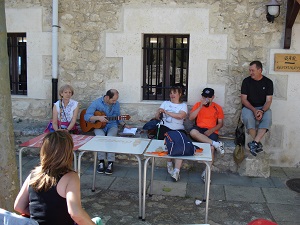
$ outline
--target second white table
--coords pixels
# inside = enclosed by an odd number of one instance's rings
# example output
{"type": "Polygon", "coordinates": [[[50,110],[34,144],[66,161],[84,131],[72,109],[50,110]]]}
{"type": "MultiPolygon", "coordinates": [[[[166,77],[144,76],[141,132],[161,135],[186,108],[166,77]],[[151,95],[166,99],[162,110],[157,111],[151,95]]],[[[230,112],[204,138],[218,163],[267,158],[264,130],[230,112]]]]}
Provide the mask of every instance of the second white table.
{"type": "Polygon", "coordinates": [[[97,157],[97,152],[105,152],[112,153],[129,154],[133,155],[138,159],[139,175],[139,218],[142,218],[142,177],[141,179],[142,173],[142,167],[141,158],[150,141],[149,139],[135,138],[118,137],[106,136],[95,136],[95,137],[82,146],[78,149],[80,152],[78,158],[78,173],[80,176],[81,166],[81,160],[82,156],[85,152],[90,151],[94,152],[94,167],[93,178],[92,191],[95,191],[95,179],[96,175],[97,157]]]}

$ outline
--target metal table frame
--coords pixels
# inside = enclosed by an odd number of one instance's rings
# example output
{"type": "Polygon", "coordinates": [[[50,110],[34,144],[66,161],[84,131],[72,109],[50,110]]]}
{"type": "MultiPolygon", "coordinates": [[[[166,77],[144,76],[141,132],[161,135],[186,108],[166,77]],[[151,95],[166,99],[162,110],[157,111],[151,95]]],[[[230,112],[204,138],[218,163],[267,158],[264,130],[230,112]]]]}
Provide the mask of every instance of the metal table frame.
{"type": "MultiPolygon", "coordinates": [[[[23,181],[22,170],[22,165],[23,151],[27,148],[40,148],[42,145],[43,139],[46,135],[48,133],[44,133],[40,135],[21,144],[20,143],[20,147],[22,147],[19,151],[19,171],[20,189],[22,186],[23,181]]],[[[74,170],[77,171],[77,159],[76,152],[79,147],[88,141],[93,138],[93,136],[81,135],[77,135],[73,134],[70,136],[72,136],[74,143],[73,153],[74,155],[74,170]]]]}
{"type": "Polygon", "coordinates": [[[135,138],[122,137],[106,136],[96,136],[78,149],[80,152],[78,156],[78,173],[80,176],[81,168],[81,161],[82,155],[86,152],[90,151],[94,152],[94,166],[93,177],[92,190],[94,193],[95,189],[96,170],[97,164],[97,152],[105,152],[125,154],[129,154],[133,155],[137,158],[138,162],[139,174],[139,219],[143,218],[142,217],[142,164],[141,157],[151,141],[149,139],[135,138]]]}
{"type": "Polygon", "coordinates": [[[156,154],[152,154],[149,152],[155,152],[156,149],[164,149],[164,141],[162,140],[152,140],[149,146],[144,154],[145,160],[144,165],[144,169],[143,192],[143,206],[142,219],[144,222],[145,218],[146,197],[147,179],[147,168],[149,160],[152,159],[152,165],[151,172],[150,185],[149,196],[152,196],[153,181],[154,173],[155,158],[162,158],[169,159],[167,158],[178,159],[187,160],[198,161],[205,164],[206,166],[206,175],[205,192],[203,200],[204,201],[206,202],[205,213],[205,222],[207,225],[208,217],[208,206],[209,202],[210,182],[211,172],[211,168],[210,163],[212,162],[212,158],[210,145],[206,143],[201,143],[195,142],[193,143],[203,149],[203,153],[192,156],[187,156],[173,157],[166,155],[168,156],[159,156],[156,154]]]}

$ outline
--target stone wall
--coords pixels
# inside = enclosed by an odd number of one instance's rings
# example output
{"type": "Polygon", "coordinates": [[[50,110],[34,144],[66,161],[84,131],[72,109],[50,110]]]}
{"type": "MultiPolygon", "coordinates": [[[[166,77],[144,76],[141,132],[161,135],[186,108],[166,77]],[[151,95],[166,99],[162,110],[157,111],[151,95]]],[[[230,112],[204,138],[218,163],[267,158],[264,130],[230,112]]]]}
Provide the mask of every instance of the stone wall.
{"type": "MultiPolygon", "coordinates": [[[[274,97],[276,108],[280,108],[280,101],[287,99],[288,78],[280,74],[274,73],[269,77],[269,68],[273,60],[270,56],[271,50],[282,48],[285,18],[285,7],[286,1],[282,0],[281,15],[272,23],[268,23],[266,19],[266,2],[258,0],[228,0],[224,1],[210,0],[163,0],[154,0],[150,2],[145,0],[111,0],[103,1],[81,0],[65,0],[59,2],[59,86],[66,83],[71,84],[75,89],[74,99],[78,100],[81,104],[81,108],[87,107],[92,101],[105,93],[108,88],[115,87],[121,92],[120,100],[123,113],[130,114],[132,123],[142,123],[152,118],[161,102],[149,101],[142,101],[141,88],[142,75],[141,71],[142,53],[141,47],[142,33],[187,33],[191,35],[190,77],[189,82],[188,104],[190,108],[198,99],[202,88],[208,86],[213,87],[216,91],[216,102],[224,106],[225,122],[220,134],[232,133],[236,126],[240,112],[240,88],[242,80],[248,75],[248,65],[252,60],[261,60],[265,68],[263,73],[274,81],[275,91],[274,97]],[[181,14],[188,15],[181,18],[181,14]]],[[[27,97],[13,96],[13,112],[15,117],[32,118],[39,120],[51,118],[51,62],[51,54],[49,50],[39,54],[38,65],[42,65],[38,73],[34,73],[35,67],[27,72],[32,84],[29,88],[27,97]],[[37,83],[33,82],[37,78],[37,83]]],[[[12,22],[28,9],[38,9],[42,12],[40,24],[41,28],[36,31],[36,36],[43,35],[43,42],[51,43],[52,2],[43,0],[12,0],[6,2],[6,10],[16,10],[8,16],[7,26],[9,32],[20,32],[19,27],[25,21],[20,21],[18,26],[12,22]]],[[[34,55],[42,49],[32,48],[28,53],[34,55]]],[[[278,128],[282,125],[279,119],[273,122],[278,128]]],[[[297,163],[288,156],[289,163],[293,166],[297,163]]],[[[300,24],[298,16],[295,24],[300,24]]],[[[289,144],[281,142],[281,147],[289,144]]],[[[297,39],[294,34],[293,41],[297,39]]]]}

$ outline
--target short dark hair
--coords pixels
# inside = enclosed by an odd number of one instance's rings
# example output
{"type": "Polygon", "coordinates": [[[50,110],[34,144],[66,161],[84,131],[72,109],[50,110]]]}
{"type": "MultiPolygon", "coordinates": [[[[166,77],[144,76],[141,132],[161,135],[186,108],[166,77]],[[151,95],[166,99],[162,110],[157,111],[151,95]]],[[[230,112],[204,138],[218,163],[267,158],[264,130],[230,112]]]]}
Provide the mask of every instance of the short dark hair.
{"type": "Polygon", "coordinates": [[[115,89],[111,89],[107,91],[105,95],[106,96],[110,97],[108,98],[111,99],[113,98],[115,94],[119,94],[119,92],[115,89]]]}
{"type": "Polygon", "coordinates": [[[255,64],[257,69],[259,69],[263,70],[263,67],[261,62],[259,61],[253,61],[250,63],[250,67],[251,66],[255,64]]]}
{"type": "Polygon", "coordinates": [[[172,86],[170,89],[170,94],[172,90],[173,91],[176,93],[177,91],[180,96],[179,101],[181,104],[183,101],[183,96],[182,98],[183,92],[183,88],[182,87],[178,85],[179,86],[172,86]]]}

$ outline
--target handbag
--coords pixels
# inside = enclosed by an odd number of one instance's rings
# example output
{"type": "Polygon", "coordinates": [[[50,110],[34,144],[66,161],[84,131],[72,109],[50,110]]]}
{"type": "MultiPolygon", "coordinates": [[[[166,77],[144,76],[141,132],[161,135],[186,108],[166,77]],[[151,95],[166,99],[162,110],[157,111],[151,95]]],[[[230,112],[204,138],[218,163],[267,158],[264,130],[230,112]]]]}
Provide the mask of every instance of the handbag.
{"type": "MultiPolygon", "coordinates": [[[[51,119],[47,126],[45,130],[44,129],[44,133],[54,132],[55,130],[54,131],[52,121],[51,119]]],[[[70,129],[70,133],[77,134],[79,134],[80,133],[78,127],[78,126],[75,122],[75,124],[71,130],[70,129]]],[[[68,122],[64,122],[58,121],[58,126],[60,127],[62,125],[68,127],[70,123],[68,122]]]]}
{"type": "Polygon", "coordinates": [[[244,160],[245,156],[245,152],[243,146],[240,144],[236,145],[236,146],[233,153],[233,158],[236,164],[239,164],[244,160]]]}
{"type": "Polygon", "coordinates": [[[179,131],[173,130],[175,131],[169,131],[164,134],[165,136],[165,144],[168,151],[168,155],[173,156],[190,156],[194,155],[196,150],[200,148],[199,147],[193,144],[191,140],[183,133],[179,131]]]}
{"type": "Polygon", "coordinates": [[[157,129],[157,124],[161,121],[156,119],[151,119],[150,121],[146,123],[143,127],[144,130],[152,130],[157,129]]]}
{"type": "Polygon", "coordinates": [[[235,138],[234,143],[237,145],[245,145],[245,132],[244,125],[241,120],[241,118],[239,118],[239,121],[235,131],[235,138]]]}
{"type": "Polygon", "coordinates": [[[161,121],[154,118],[152,119],[145,124],[144,123],[143,129],[146,130],[147,130],[148,134],[148,138],[151,139],[157,136],[158,126],[158,125],[160,122],[161,121]]]}
{"type": "Polygon", "coordinates": [[[55,130],[54,131],[52,121],[51,119],[47,126],[45,130],[44,129],[44,133],[54,132],[55,130]]]}

